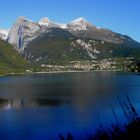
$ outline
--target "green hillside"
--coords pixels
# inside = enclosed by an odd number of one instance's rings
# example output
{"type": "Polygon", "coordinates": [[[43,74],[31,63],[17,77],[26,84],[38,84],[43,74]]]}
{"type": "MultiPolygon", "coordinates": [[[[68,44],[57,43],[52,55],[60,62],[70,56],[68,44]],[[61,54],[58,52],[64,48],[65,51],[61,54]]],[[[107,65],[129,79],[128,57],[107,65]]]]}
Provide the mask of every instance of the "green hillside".
{"type": "Polygon", "coordinates": [[[11,73],[16,73],[23,72],[27,71],[25,70],[28,69],[29,65],[25,59],[17,53],[18,52],[14,50],[13,47],[6,42],[2,40],[0,40],[0,75],[11,73]]]}
{"type": "Polygon", "coordinates": [[[128,44],[116,44],[98,40],[86,39],[83,38],[79,39],[78,37],[74,36],[67,31],[55,29],[51,33],[47,33],[42,36],[39,37],[29,43],[24,52],[25,53],[26,57],[32,64],[40,66],[43,64],[52,65],[56,64],[57,65],[67,65],[71,63],[73,61],[88,61],[104,59],[115,58],[119,58],[136,57],[134,58],[140,57],[140,48],[127,45],[128,44]],[[81,41],[79,44],[79,40],[81,41]]]}

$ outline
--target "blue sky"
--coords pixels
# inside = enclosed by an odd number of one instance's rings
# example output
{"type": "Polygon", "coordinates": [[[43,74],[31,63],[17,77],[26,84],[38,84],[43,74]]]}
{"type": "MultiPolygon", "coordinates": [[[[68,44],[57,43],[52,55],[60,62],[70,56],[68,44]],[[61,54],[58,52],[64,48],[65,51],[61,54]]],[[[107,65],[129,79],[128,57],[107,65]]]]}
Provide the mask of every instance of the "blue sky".
{"type": "Polygon", "coordinates": [[[140,42],[140,7],[139,9],[140,4],[140,0],[1,0],[0,5],[0,28],[10,28],[11,26],[19,16],[24,16],[34,21],[38,21],[39,19],[43,17],[47,17],[52,20],[55,21],[65,23],[79,17],[84,17],[95,25],[101,27],[107,28],[117,32],[131,36],[134,39],[140,42]]]}

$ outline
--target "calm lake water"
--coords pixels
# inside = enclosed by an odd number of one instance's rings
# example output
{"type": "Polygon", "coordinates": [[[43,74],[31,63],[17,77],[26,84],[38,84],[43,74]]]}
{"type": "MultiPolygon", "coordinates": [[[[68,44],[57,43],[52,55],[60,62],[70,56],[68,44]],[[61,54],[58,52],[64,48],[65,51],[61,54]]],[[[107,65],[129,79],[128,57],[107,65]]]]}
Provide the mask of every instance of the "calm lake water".
{"type": "Polygon", "coordinates": [[[73,134],[76,139],[80,134],[85,135],[88,133],[94,133],[95,129],[101,124],[105,127],[109,127],[115,120],[112,114],[111,107],[112,105],[119,119],[120,123],[124,123],[126,119],[121,109],[117,99],[117,95],[122,101],[126,100],[126,96],[129,95],[138,112],[140,109],[140,75],[133,73],[105,72],[88,72],[82,73],[70,73],[48,74],[21,75],[15,76],[10,76],[0,77],[0,139],[5,140],[55,140],[59,139],[58,133],[63,133],[65,136],[69,131],[73,134]]]}

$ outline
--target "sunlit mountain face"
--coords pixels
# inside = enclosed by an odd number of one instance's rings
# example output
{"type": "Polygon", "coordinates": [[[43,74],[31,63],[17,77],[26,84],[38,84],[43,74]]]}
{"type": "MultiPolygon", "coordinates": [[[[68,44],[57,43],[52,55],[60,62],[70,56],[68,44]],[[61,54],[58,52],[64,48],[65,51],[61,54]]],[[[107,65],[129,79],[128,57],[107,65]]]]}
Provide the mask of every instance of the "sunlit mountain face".
{"type": "MultiPolygon", "coordinates": [[[[139,68],[137,68],[137,62],[139,58],[140,50],[140,44],[136,41],[129,37],[130,36],[120,34],[104,28],[100,28],[85,19],[85,18],[81,17],[70,22],[65,24],[58,23],[53,21],[46,17],[42,18],[39,22],[34,22],[22,16],[17,19],[17,20],[13,25],[8,31],[0,30],[0,35],[2,40],[3,40],[7,43],[11,44],[13,49],[18,52],[21,57],[30,64],[30,67],[24,67],[24,72],[41,71],[54,71],[65,70],[63,71],[70,70],[86,70],[109,69],[115,69],[132,70],[135,64],[134,72],[135,70],[139,71],[139,68]]],[[[10,70],[11,74],[15,72],[10,70]]]]}

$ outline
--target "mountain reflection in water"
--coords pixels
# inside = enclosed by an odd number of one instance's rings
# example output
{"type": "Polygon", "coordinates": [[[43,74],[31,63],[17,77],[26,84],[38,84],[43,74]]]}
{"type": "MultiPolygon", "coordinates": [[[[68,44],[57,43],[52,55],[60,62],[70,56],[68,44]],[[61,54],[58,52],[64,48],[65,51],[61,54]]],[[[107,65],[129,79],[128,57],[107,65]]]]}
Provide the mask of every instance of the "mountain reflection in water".
{"type": "Polygon", "coordinates": [[[0,109],[11,109],[30,108],[34,107],[47,106],[57,106],[61,105],[66,104],[69,102],[61,99],[0,99],[0,109]]]}

